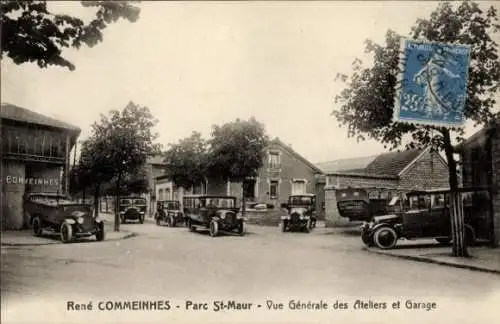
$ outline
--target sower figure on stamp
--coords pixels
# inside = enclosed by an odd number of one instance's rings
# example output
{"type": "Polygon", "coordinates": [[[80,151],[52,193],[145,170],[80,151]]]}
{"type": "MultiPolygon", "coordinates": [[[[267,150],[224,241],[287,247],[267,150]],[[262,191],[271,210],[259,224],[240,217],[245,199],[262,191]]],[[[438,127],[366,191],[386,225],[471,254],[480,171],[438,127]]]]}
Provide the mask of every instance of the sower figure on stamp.
{"type": "Polygon", "coordinates": [[[452,78],[458,78],[460,75],[455,74],[445,67],[445,62],[446,60],[452,64],[456,64],[456,61],[449,59],[448,60],[437,51],[426,64],[424,64],[420,71],[415,74],[414,79],[415,83],[422,85],[424,101],[422,109],[426,113],[426,117],[431,118],[435,116],[444,117],[452,108],[443,96],[438,92],[443,86],[443,82],[440,78],[445,75],[452,78]]]}

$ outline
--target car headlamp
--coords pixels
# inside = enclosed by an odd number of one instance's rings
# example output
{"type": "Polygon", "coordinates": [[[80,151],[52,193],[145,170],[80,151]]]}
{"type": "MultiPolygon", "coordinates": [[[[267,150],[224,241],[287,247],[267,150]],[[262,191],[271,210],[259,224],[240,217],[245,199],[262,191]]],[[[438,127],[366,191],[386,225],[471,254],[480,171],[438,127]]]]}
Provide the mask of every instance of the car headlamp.
{"type": "Polygon", "coordinates": [[[83,224],[84,220],[84,218],[82,217],[78,217],[77,220],[78,225],[79,224],[83,224]]]}

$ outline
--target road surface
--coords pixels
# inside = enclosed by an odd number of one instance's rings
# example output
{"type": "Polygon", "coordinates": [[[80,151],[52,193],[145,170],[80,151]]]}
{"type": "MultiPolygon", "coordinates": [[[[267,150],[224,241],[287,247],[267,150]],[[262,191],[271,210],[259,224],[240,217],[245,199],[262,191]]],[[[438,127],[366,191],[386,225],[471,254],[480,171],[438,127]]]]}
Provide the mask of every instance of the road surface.
{"type": "Polygon", "coordinates": [[[404,323],[494,323],[500,320],[497,310],[500,303],[500,277],[496,275],[398,259],[370,253],[363,249],[358,236],[347,231],[318,228],[310,233],[282,233],[271,227],[249,226],[247,236],[228,235],[212,238],[205,232],[190,233],[186,228],[168,228],[147,222],[143,224],[122,224],[122,229],[138,232],[140,236],[120,241],[91,242],[24,247],[2,247],[1,287],[2,291],[2,323],[227,323],[385,323],[389,320],[404,323]],[[147,301],[161,310],[120,310],[115,307],[142,307],[132,301],[147,301]],[[220,300],[231,309],[222,309],[220,300]]]}

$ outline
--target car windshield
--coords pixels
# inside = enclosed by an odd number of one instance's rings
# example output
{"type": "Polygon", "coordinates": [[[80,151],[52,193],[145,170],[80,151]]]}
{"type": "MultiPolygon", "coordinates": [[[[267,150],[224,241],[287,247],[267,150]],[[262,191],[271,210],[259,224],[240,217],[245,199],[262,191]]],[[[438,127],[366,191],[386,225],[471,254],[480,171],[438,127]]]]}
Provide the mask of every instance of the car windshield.
{"type": "Polygon", "coordinates": [[[295,197],[290,197],[290,204],[293,205],[312,205],[313,203],[313,197],[307,196],[293,196],[295,197]]]}
{"type": "Polygon", "coordinates": [[[234,208],[235,204],[235,199],[233,198],[215,197],[213,198],[206,198],[204,202],[205,207],[230,208],[234,208]]]}
{"type": "Polygon", "coordinates": [[[135,199],[134,202],[134,204],[140,205],[144,205],[145,204],[145,200],[143,199],[135,199]]]}
{"type": "Polygon", "coordinates": [[[120,202],[120,204],[125,205],[127,205],[131,204],[131,200],[129,199],[122,199],[120,202]]]}
{"type": "Polygon", "coordinates": [[[164,206],[164,208],[171,209],[179,209],[180,205],[179,202],[166,202],[164,206]]]}

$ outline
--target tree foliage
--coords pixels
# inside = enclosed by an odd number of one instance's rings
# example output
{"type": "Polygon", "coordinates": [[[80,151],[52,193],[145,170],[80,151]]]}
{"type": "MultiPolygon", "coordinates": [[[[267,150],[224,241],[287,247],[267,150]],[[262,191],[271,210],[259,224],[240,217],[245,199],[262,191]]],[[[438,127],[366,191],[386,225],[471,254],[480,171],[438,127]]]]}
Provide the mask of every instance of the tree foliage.
{"type": "Polygon", "coordinates": [[[208,171],[211,176],[217,177],[237,182],[242,182],[248,177],[256,176],[263,163],[265,152],[269,139],[266,134],[264,126],[253,118],[251,118],[247,121],[238,119],[220,126],[214,125],[212,131],[212,136],[209,142],[209,158],[208,171]]]}
{"type": "Polygon", "coordinates": [[[164,158],[166,175],[178,186],[188,189],[203,181],[205,176],[207,162],[206,141],[204,140],[199,132],[193,132],[189,137],[179,140],[179,142],[175,144],[170,144],[170,148],[165,153],[164,158]]]}
{"type": "MultiPolygon", "coordinates": [[[[78,183],[85,188],[87,184],[93,187],[95,200],[99,199],[100,189],[111,181],[115,187],[115,194],[125,191],[143,192],[147,184],[142,168],[146,163],[149,156],[156,154],[160,151],[160,146],[154,142],[158,135],[152,131],[157,122],[147,107],[142,107],[131,102],[121,111],[116,110],[110,111],[109,116],[101,115],[100,121],[93,124],[90,137],[83,142],[78,167],[78,183]]],[[[119,230],[118,223],[115,216],[115,230],[119,230]]]]}
{"type": "Polygon", "coordinates": [[[1,0],[0,5],[0,23],[2,27],[1,36],[1,58],[5,54],[17,64],[21,64],[29,62],[36,62],[40,68],[45,68],[51,65],[66,67],[73,71],[76,67],[62,56],[64,50],[68,48],[80,49],[82,45],[93,47],[103,40],[103,31],[111,24],[123,19],[133,22],[137,21],[140,13],[140,8],[131,4],[138,1],[82,1],[81,6],[86,7],[96,7],[95,17],[86,24],[81,18],[63,14],[58,14],[51,12],[47,5],[48,1],[9,1],[1,0]]]}
{"type": "MultiPolygon", "coordinates": [[[[451,144],[446,142],[447,130],[440,128],[392,122],[395,92],[397,88],[398,60],[400,41],[402,36],[391,30],[387,30],[384,44],[378,44],[370,40],[366,41],[365,52],[373,55],[374,63],[372,67],[364,67],[361,59],[354,59],[352,75],[338,75],[339,79],[345,83],[345,88],[335,99],[336,109],[332,113],[340,123],[348,127],[348,135],[362,141],[367,138],[374,139],[393,149],[397,148],[405,142],[405,135],[410,135],[410,140],[405,144],[406,148],[422,147],[430,144],[439,149],[449,149],[451,144]]],[[[499,31],[497,11],[493,6],[486,11],[481,10],[478,4],[471,2],[463,2],[455,8],[449,2],[444,2],[426,19],[418,19],[408,35],[410,39],[450,43],[466,44],[471,46],[468,92],[464,114],[466,118],[473,121],[476,125],[488,123],[499,115],[493,108],[495,104],[494,98],[499,89],[500,67],[498,48],[492,36],[499,31]]],[[[450,131],[455,134],[457,140],[462,140],[463,129],[454,128],[450,131]]]]}

